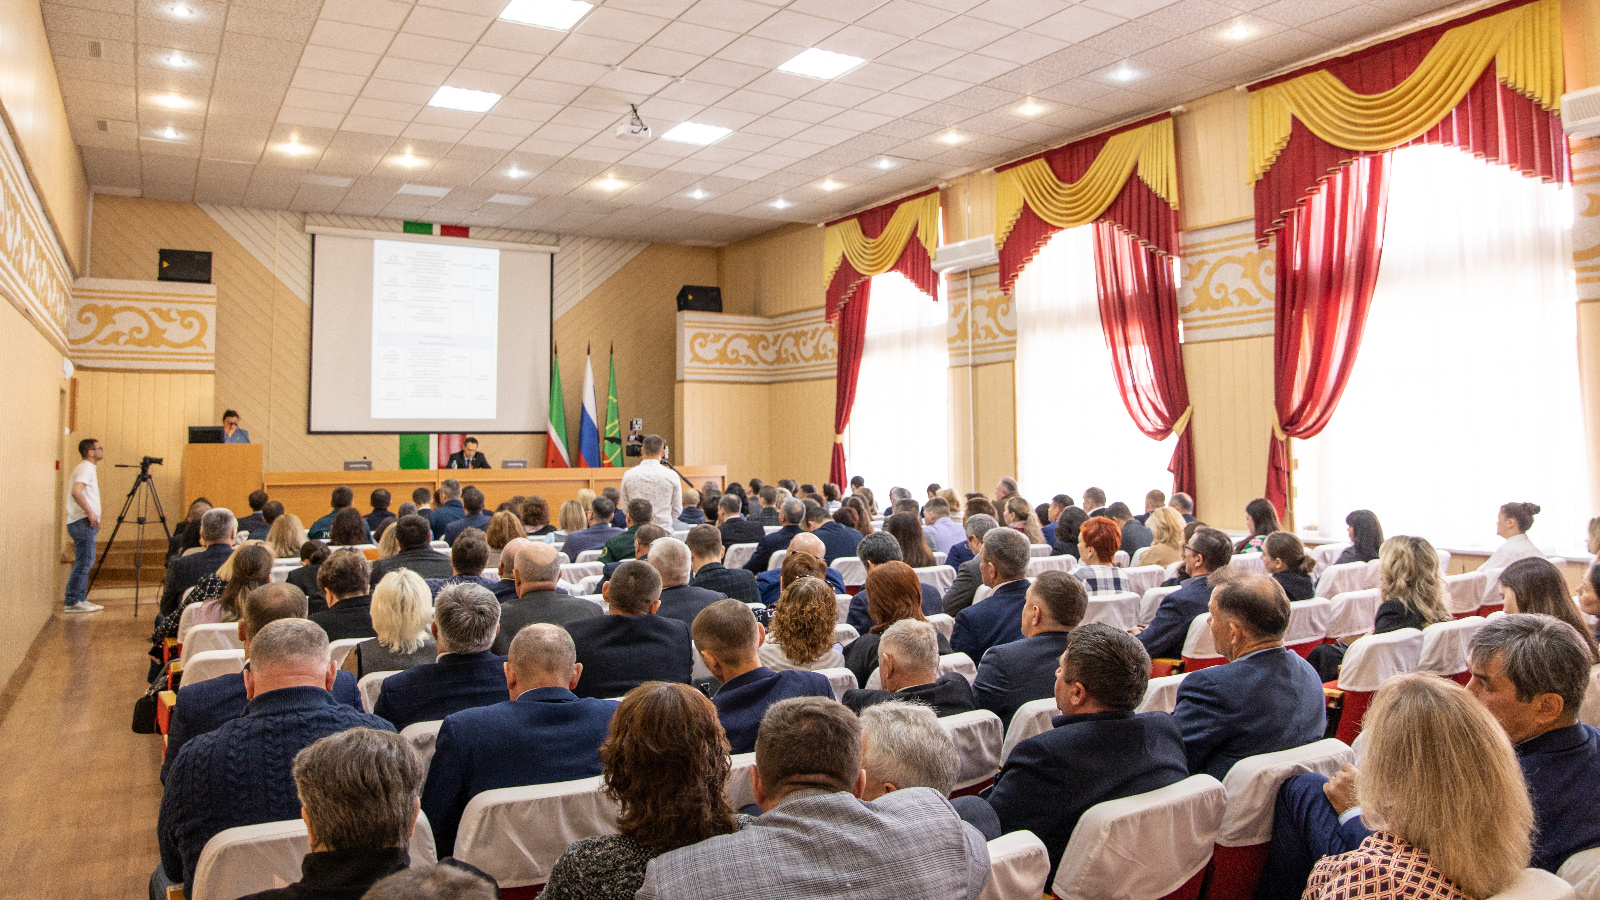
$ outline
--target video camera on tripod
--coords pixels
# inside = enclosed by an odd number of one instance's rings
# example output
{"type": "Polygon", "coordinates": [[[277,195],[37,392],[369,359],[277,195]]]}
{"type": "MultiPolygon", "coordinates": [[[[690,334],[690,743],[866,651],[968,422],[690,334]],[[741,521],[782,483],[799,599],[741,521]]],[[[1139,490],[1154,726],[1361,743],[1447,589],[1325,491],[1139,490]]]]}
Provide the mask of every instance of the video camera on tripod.
{"type": "Polygon", "coordinates": [[[148,476],[150,465],[164,465],[164,458],[145,455],[138,464],[116,464],[115,467],[120,468],[140,468],[142,476],[148,476]]]}

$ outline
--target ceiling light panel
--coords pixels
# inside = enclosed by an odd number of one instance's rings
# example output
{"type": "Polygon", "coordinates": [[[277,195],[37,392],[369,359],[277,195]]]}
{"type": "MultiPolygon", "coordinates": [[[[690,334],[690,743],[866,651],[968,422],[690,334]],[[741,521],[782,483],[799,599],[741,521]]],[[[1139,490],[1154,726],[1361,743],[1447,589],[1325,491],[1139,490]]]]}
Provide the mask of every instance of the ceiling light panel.
{"type": "Polygon", "coordinates": [[[837,78],[855,69],[866,61],[861,58],[811,47],[777,67],[779,71],[811,78],[826,80],[837,78]]]}
{"type": "Polygon", "coordinates": [[[511,0],[500,14],[499,18],[511,22],[559,31],[569,31],[593,8],[592,4],[578,0],[511,0]]]}
{"type": "Polygon", "coordinates": [[[676,142],[701,145],[709,145],[732,133],[731,129],[719,126],[709,125],[691,122],[684,122],[671,129],[662,135],[662,139],[676,142]]]}
{"type": "Polygon", "coordinates": [[[441,85],[435,92],[427,105],[433,107],[477,113],[487,112],[500,100],[502,95],[495,93],[441,85]]]}
{"type": "Polygon", "coordinates": [[[398,188],[397,193],[410,195],[441,198],[449,194],[452,188],[437,186],[407,183],[398,188]]]}
{"type": "Polygon", "coordinates": [[[516,206],[529,206],[534,202],[534,198],[522,195],[503,193],[497,193],[489,198],[487,202],[492,203],[516,206]]]}

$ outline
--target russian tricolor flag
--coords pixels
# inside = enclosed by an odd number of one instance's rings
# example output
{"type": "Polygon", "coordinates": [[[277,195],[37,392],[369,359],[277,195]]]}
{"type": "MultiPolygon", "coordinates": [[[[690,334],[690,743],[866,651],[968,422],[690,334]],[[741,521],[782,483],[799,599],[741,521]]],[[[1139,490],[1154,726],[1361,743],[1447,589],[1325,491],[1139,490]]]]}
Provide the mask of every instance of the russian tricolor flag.
{"type": "Polygon", "coordinates": [[[587,347],[579,429],[579,456],[578,467],[597,467],[601,465],[600,439],[593,372],[588,348],[587,347]]]}

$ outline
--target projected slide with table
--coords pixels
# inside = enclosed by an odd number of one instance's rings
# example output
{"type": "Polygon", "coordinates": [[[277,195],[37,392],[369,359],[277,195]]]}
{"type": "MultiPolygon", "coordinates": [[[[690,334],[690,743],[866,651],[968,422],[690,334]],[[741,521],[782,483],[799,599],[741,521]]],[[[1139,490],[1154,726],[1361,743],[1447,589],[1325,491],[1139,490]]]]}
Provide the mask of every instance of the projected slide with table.
{"type": "Polygon", "coordinates": [[[375,419],[414,417],[488,419],[495,418],[499,253],[497,249],[376,240],[374,247],[371,416],[375,419]]]}

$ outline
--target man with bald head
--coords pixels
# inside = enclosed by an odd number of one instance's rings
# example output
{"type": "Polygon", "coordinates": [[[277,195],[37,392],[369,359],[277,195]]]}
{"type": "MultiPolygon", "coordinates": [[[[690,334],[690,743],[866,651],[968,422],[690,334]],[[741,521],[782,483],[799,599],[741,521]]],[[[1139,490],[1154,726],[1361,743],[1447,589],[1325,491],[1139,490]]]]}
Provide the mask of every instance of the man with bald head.
{"type": "Polygon", "coordinates": [[[452,854],[462,812],[473,796],[491,789],[568,781],[602,774],[598,752],[617,704],[613,700],[581,699],[574,693],[582,672],[571,636],[558,625],[541,623],[524,626],[512,639],[503,671],[512,699],[497,704],[465,710],[444,717],[420,802],[430,822],[441,858],[452,854]]]}
{"type": "Polygon", "coordinates": [[[642,560],[628,560],[618,567],[611,580],[604,585],[603,592],[608,605],[608,615],[571,621],[564,626],[572,636],[584,672],[574,692],[583,697],[618,698],[647,680],[689,684],[692,673],[692,645],[688,625],[656,614],[660,607],[661,577],[654,567],[642,560]]]}
{"type": "MultiPolygon", "coordinates": [[[[780,568],[762,571],[756,579],[762,602],[769,608],[774,608],[781,593],[781,566],[780,568]]],[[[790,538],[786,548],[790,552],[804,552],[821,559],[825,558],[825,547],[822,541],[813,534],[801,532],[790,538]]],[[[826,570],[825,579],[836,594],[846,593],[841,574],[830,566],[826,570]]]]}
{"type": "Polygon", "coordinates": [[[552,544],[524,541],[509,571],[502,557],[502,575],[508,571],[514,583],[516,599],[504,602],[501,607],[500,631],[492,646],[493,652],[499,655],[508,655],[512,639],[526,626],[536,623],[560,625],[580,619],[600,615],[603,611],[592,602],[568,595],[557,590],[560,569],[558,552],[552,544]]]}
{"type": "Polygon", "coordinates": [[[514,577],[515,557],[523,547],[533,543],[525,538],[514,538],[502,548],[496,572],[500,580],[488,586],[502,604],[517,598],[514,577]]]}
{"type": "Polygon", "coordinates": [[[677,620],[691,626],[699,612],[727,595],[718,592],[690,585],[691,555],[685,542],[667,536],[653,541],[648,551],[648,562],[660,574],[662,581],[659,615],[677,620]]]}
{"type": "MultiPolygon", "coordinates": [[[[745,568],[758,576],[766,571],[773,553],[788,546],[789,542],[797,535],[801,533],[806,511],[804,502],[792,498],[783,503],[779,509],[779,529],[760,538],[757,547],[745,568]]],[[[824,559],[824,553],[819,552],[815,555],[824,559]]]]}

